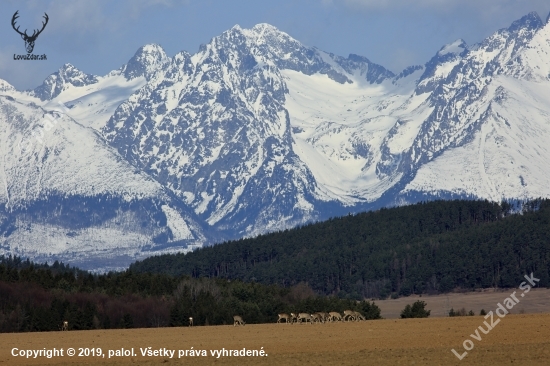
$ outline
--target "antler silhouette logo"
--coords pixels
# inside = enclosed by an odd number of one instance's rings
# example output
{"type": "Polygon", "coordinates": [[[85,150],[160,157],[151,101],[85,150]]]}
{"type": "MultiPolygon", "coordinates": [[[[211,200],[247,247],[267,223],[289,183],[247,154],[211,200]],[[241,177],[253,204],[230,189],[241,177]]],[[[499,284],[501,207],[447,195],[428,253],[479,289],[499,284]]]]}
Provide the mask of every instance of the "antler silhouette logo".
{"type": "Polygon", "coordinates": [[[27,29],[23,32],[19,31],[19,25],[16,29],[16,19],[19,18],[18,11],[16,11],[12,18],[11,24],[14,30],[21,35],[22,38],[25,42],[25,46],[28,54],[32,53],[34,48],[34,44],[38,36],[44,29],[47,24],[49,19],[47,14],[44,15],[45,22],[42,23],[42,29],[38,30],[34,30],[33,34],[31,36],[27,35],[27,29]]]}

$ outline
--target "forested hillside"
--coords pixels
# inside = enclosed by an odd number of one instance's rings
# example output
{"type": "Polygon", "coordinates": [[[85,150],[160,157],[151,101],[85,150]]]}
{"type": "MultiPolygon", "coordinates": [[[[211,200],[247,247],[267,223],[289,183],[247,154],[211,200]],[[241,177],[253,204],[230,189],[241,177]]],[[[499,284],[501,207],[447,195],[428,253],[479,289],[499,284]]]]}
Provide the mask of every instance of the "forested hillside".
{"type": "Polygon", "coordinates": [[[418,293],[443,293],[457,288],[468,289],[495,287],[517,287],[525,273],[534,272],[541,286],[549,286],[550,242],[550,200],[538,200],[512,206],[505,202],[498,204],[485,201],[457,201],[437,201],[346,216],[281,232],[228,242],[189,253],[154,257],[135,263],[129,268],[133,271],[232,279],[289,286],[304,282],[319,293],[359,299],[418,293]],[[518,212],[512,208],[522,207],[518,212]]]}
{"type": "Polygon", "coordinates": [[[17,258],[0,256],[0,332],[43,331],[59,330],[63,321],[68,321],[70,330],[178,326],[187,326],[189,317],[194,317],[194,325],[232,324],[234,315],[241,315],[247,323],[261,323],[276,322],[278,313],[330,311],[342,312],[348,309],[359,311],[368,319],[380,319],[380,310],[373,302],[318,296],[304,284],[288,288],[220,279],[177,277],[161,274],[140,274],[129,271],[99,275],[94,275],[57,262],[52,265],[38,265],[17,258]]]}

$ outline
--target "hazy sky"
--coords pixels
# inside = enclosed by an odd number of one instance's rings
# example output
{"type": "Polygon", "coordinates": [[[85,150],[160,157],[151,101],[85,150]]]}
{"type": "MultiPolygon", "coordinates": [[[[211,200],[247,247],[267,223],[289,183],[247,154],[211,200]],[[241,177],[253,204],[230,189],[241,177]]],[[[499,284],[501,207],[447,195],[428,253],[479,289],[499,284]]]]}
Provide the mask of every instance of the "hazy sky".
{"type": "Polygon", "coordinates": [[[103,75],[127,62],[139,47],[148,43],[159,43],[171,57],[182,49],[194,54],[202,44],[238,23],[244,29],[259,23],[270,23],[305,44],[343,56],[353,53],[363,55],[397,73],[407,66],[425,63],[445,44],[462,37],[470,46],[532,11],[537,11],[544,21],[550,9],[549,0],[279,0],[121,0],[117,1],[97,0],[34,0],[30,1],[2,0],[0,4],[0,76],[19,89],[34,88],[65,63],[71,63],[86,73],[103,75]],[[11,26],[11,18],[18,9],[20,16],[16,23],[32,35],[32,30],[40,27],[44,11],[49,15],[49,23],[36,42],[33,54],[47,54],[47,61],[13,61],[13,54],[25,54],[24,42],[11,26]]]}

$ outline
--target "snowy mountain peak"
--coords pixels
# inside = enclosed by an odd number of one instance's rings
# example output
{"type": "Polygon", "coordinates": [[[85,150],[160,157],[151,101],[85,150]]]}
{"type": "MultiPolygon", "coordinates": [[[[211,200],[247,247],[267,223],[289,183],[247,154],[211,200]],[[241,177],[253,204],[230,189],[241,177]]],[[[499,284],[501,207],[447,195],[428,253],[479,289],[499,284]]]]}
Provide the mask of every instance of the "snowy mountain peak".
{"type": "Polygon", "coordinates": [[[210,45],[217,45],[223,47],[231,43],[234,47],[238,45],[242,46],[244,45],[251,50],[256,48],[256,54],[262,54],[261,50],[266,51],[271,51],[270,54],[277,49],[292,47],[291,45],[304,47],[299,42],[274,26],[266,23],[260,23],[249,29],[241,28],[238,24],[218,36],[213,38],[210,45]]]}
{"type": "Polygon", "coordinates": [[[550,75],[550,60],[546,57],[541,57],[541,55],[548,55],[550,52],[550,44],[548,41],[550,38],[550,23],[547,23],[540,28],[537,28],[535,31],[527,32],[529,36],[522,39],[522,42],[517,42],[523,47],[519,48],[514,47],[515,53],[510,56],[507,62],[501,62],[502,66],[500,72],[504,74],[527,80],[541,82],[548,82],[550,75]]]}
{"type": "Polygon", "coordinates": [[[354,54],[350,54],[346,60],[341,59],[337,59],[338,64],[342,66],[349,74],[354,74],[359,70],[360,75],[364,76],[367,81],[372,84],[381,84],[384,80],[394,78],[395,74],[382,66],[371,62],[368,58],[354,54]]]}
{"type": "Polygon", "coordinates": [[[10,84],[6,81],[2,79],[0,79],[0,92],[11,92],[15,91],[15,88],[10,84]]]}
{"type": "Polygon", "coordinates": [[[270,24],[266,23],[258,23],[251,28],[251,30],[261,33],[268,31],[269,32],[275,32],[287,34],[278,29],[278,28],[270,24]]]}
{"type": "Polygon", "coordinates": [[[259,23],[254,26],[250,29],[244,30],[245,34],[249,36],[253,35],[254,40],[256,44],[264,44],[269,43],[274,41],[285,42],[299,42],[286,33],[280,30],[276,27],[270,24],[266,23],[259,23]]]}
{"type": "Polygon", "coordinates": [[[461,54],[465,51],[467,50],[467,46],[466,42],[462,39],[457,39],[457,40],[453,42],[442,47],[438,53],[439,56],[443,56],[448,54],[451,53],[456,55],[460,55],[461,54]]]}
{"type": "Polygon", "coordinates": [[[143,76],[145,79],[149,80],[156,71],[160,69],[170,61],[170,59],[166,54],[164,50],[160,45],[154,44],[149,44],[139,48],[126,65],[124,65],[122,71],[127,80],[129,80],[143,76]]]}
{"type": "Polygon", "coordinates": [[[254,56],[254,63],[259,62],[263,64],[274,65],[280,69],[291,69],[309,75],[317,73],[325,74],[331,79],[340,83],[353,83],[354,76],[373,84],[378,84],[395,76],[392,72],[362,56],[351,54],[347,59],[333,54],[324,52],[314,47],[308,47],[272,25],[265,23],[260,23],[249,29],[243,29],[239,27],[235,27],[212,40],[210,47],[223,49],[222,55],[228,52],[227,48],[237,50],[244,55],[254,56]]]}
{"type": "Polygon", "coordinates": [[[519,31],[523,29],[531,30],[535,30],[540,28],[544,26],[544,24],[542,20],[537,12],[532,12],[515,21],[514,21],[508,29],[508,31],[514,33],[519,31]]]}
{"type": "Polygon", "coordinates": [[[98,77],[90,74],[86,74],[71,64],[70,63],[66,63],[56,72],[47,77],[41,85],[29,93],[43,101],[52,99],[58,96],[62,92],[72,87],[80,87],[98,83],[98,77]]]}

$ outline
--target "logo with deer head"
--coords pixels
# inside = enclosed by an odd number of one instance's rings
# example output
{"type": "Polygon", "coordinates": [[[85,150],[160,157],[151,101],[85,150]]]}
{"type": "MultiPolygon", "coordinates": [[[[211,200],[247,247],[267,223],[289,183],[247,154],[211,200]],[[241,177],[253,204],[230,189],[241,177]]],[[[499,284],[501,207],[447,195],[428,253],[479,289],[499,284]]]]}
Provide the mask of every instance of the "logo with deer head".
{"type": "Polygon", "coordinates": [[[42,17],[46,20],[42,22],[42,27],[39,31],[38,29],[34,30],[33,34],[29,36],[26,29],[24,32],[19,31],[19,26],[16,27],[16,19],[19,18],[18,11],[16,11],[12,18],[11,24],[14,30],[19,34],[20,34],[25,43],[25,46],[28,54],[32,53],[34,48],[35,42],[40,33],[43,31],[47,24],[49,19],[47,13],[42,17]]]}

